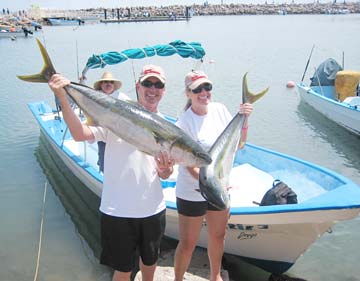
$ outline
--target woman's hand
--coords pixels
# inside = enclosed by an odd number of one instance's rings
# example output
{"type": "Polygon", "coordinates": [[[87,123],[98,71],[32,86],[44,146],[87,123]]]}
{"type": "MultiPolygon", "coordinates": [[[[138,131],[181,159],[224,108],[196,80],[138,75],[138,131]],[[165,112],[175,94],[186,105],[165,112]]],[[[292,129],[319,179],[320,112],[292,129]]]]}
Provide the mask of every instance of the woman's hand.
{"type": "Polygon", "coordinates": [[[244,114],[246,117],[250,116],[251,112],[252,114],[253,108],[252,104],[248,103],[243,103],[245,104],[240,104],[239,111],[240,114],[244,114]]]}

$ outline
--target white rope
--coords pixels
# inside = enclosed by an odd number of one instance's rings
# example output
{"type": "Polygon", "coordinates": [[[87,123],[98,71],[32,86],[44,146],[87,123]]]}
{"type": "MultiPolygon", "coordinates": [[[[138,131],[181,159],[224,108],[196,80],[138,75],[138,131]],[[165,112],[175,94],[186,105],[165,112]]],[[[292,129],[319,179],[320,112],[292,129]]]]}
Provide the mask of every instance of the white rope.
{"type": "Polygon", "coordinates": [[[179,55],[179,53],[178,49],[174,46],[169,44],[168,46],[174,49],[176,53],[178,53],[179,55]]]}
{"type": "Polygon", "coordinates": [[[41,252],[42,244],[43,227],[45,212],[46,195],[47,191],[47,181],[45,181],[44,191],[42,209],[41,219],[40,230],[39,240],[38,251],[37,260],[35,272],[34,279],[34,281],[36,281],[38,277],[38,272],[40,261],[41,252]]]}
{"type": "Polygon", "coordinates": [[[148,56],[144,48],[140,48],[140,49],[144,55],[145,57],[149,57],[148,56]]]}

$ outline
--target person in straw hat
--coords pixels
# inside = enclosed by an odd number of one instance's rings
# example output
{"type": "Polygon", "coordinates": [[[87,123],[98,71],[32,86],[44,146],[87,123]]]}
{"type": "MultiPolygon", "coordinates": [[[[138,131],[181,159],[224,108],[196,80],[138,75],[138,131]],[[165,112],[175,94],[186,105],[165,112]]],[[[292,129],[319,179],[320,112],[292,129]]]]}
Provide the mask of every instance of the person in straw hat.
{"type": "MultiPolygon", "coordinates": [[[[173,171],[174,161],[167,152],[161,152],[154,157],[146,154],[117,136],[108,129],[98,125],[90,125],[81,122],[70,106],[64,86],[69,85],[70,81],[58,74],[54,74],[49,81],[49,86],[58,97],[63,109],[64,119],[75,141],[87,141],[91,142],[100,141],[106,142],[104,179],[100,205],[101,221],[100,227],[102,252],[99,262],[114,269],[112,281],[129,280],[135,267],[138,260],[143,281],[153,281],[160,250],[160,245],[165,229],[166,205],[160,179],[167,179],[173,171]]],[[[166,88],[166,81],[163,69],[154,65],[148,65],[143,67],[136,83],[136,88],[138,95],[137,103],[155,114],[159,114],[158,105],[165,94],[166,88]]]]}
{"type": "MultiPolygon", "coordinates": [[[[99,80],[96,81],[93,86],[95,90],[101,91],[106,94],[109,95],[113,95],[118,90],[121,88],[122,84],[120,80],[114,78],[113,74],[110,72],[104,72],[99,80]]],[[[119,97],[117,96],[113,96],[117,98],[119,97]]]]}
{"type": "MultiPolygon", "coordinates": [[[[125,99],[129,99],[126,95],[122,93],[118,93],[117,90],[121,89],[122,84],[120,80],[114,78],[113,74],[107,71],[102,74],[101,79],[97,80],[93,85],[94,89],[102,92],[107,95],[113,96],[114,98],[125,99]]],[[[102,141],[98,141],[98,159],[97,163],[99,167],[100,172],[104,173],[104,158],[106,143],[102,141]]]]}

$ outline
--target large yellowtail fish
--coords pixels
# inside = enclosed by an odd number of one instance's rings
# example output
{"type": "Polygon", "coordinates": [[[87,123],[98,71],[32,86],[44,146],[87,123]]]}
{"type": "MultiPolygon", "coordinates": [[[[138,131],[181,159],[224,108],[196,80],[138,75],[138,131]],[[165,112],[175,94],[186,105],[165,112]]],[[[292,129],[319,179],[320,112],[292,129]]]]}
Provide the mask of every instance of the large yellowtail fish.
{"type": "MultiPolygon", "coordinates": [[[[120,100],[106,95],[89,87],[77,83],[71,82],[71,84],[65,87],[67,93],[83,111],[92,124],[101,126],[108,129],[125,141],[135,146],[139,150],[154,156],[161,151],[166,151],[175,161],[175,163],[187,166],[202,166],[210,164],[212,160],[208,153],[185,133],[174,124],[147,110],[135,102],[120,100]]],[[[30,82],[38,82],[47,83],[50,79],[52,75],[56,73],[49,56],[46,50],[39,40],[37,40],[44,62],[43,70],[39,74],[24,76],[18,76],[19,79],[30,82]]]]}
{"type": "MultiPolygon", "coordinates": [[[[237,113],[212,146],[208,152],[213,160],[211,164],[205,167],[200,167],[199,182],[200,192],[207,201],[218,209],[223,210],[229,208],[230,204],[228,191],[229,179],[229,175],[232,168],[236,151],[238,148],[241,135],[241,131],[246,117],[244,115],[237,113]]],[[[264,95],[268,90],[268,88],[257,94],[253,94],[249,92],[247,84],[247,73],[243,76],[242,99],[243,103],[253,103],[264,95]]]]}

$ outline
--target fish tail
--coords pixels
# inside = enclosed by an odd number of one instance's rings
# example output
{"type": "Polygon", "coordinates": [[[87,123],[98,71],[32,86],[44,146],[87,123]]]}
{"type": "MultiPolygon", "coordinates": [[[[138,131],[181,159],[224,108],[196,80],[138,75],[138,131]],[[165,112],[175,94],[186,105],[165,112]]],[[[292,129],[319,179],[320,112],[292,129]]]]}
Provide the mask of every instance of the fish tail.
{"type": "Polygon", "coordinates": [[[36,39],[38,45],[43,59],[44,64],[42,69],[40,73],[31,75],[18,75],[17,77],[22,80],[25,81],[30,82],[47,83],[50,79],[52,75],[56,73],[55,69],[47,52],[45,48],[40,41],[40,40],[36,39]]]}
{"type": "Polygon", "coordinates": [[[267,93],[269,89],[269,87],[268,87],[262,91],[256,94],[250,92],[248,88],[247,81],[247,75],[248,73],[246,72],[243,77],[243,103],[253,103],[255,102],[267,93]]]}

